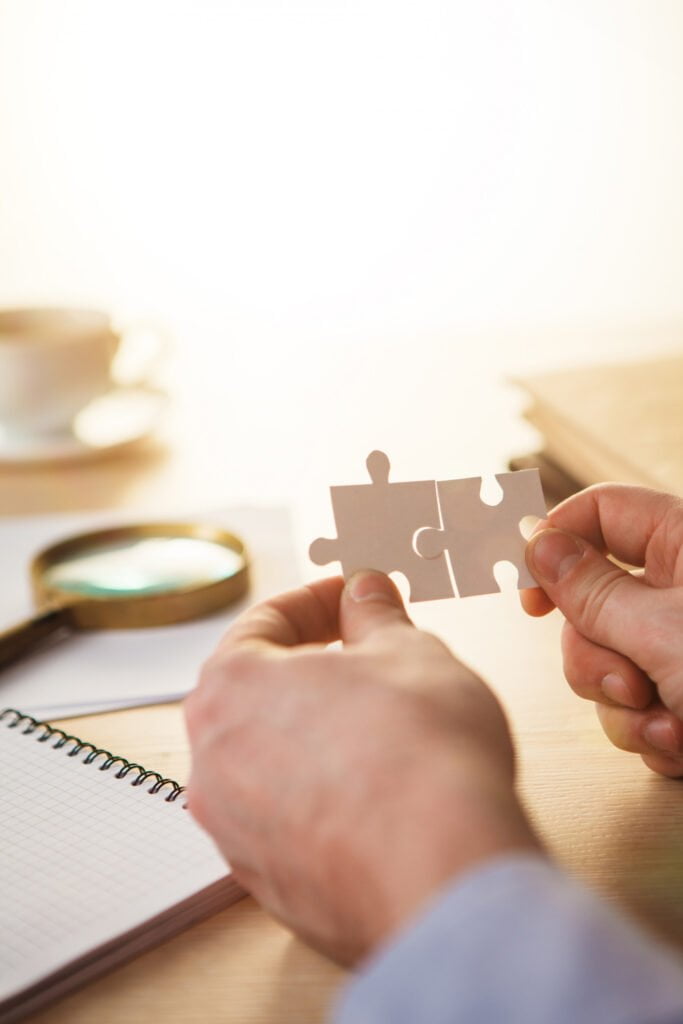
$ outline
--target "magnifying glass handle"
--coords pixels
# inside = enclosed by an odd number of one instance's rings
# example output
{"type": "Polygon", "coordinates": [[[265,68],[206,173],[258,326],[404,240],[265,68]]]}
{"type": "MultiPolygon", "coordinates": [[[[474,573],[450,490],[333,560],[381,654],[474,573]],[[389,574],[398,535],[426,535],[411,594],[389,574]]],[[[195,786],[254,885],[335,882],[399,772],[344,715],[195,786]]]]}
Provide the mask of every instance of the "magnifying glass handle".
{"type": "Polygon", "coordinates": [[[48,637],[62,630],[71,630],[72,626],[71,613],[69,606],[57,606],[53,605],[32,617],[3,632],[0,632],[0,669],[8,666],[19,660],[26,654],[34,650],[48,637]]]}

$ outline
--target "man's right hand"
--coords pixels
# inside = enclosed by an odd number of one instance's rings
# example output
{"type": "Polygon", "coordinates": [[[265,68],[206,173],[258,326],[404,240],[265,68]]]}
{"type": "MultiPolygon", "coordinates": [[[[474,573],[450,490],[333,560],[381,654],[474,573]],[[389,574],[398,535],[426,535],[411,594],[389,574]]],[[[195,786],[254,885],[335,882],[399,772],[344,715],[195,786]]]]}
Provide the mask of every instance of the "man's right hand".
{"type": "Polygon", "coordinates": [[[269,910],[319,949],[347,964],[366,956],[410,919],[452,880],[496,857],[541,850],[515,794],[513,744],[502,709],[490,689],[434,636],[414,628],[392,581],[381,573],[363,572],[345,584],[338,577],[321,580],[253,607],[235,622],[204,669],[199,686],[185,703],[193,756],[188,806],[230,862],[237,879],[269,910]],[[341,638],[343,648],[326,646],[341,638]]]}
{"type": "Polygon", "coordinates": [[[683,777],[683,500],[673,496],[638,487],[616,484],[596,485],[568,499],[550,513],[545,528],[535,533],[527,547],[527,563],[542,590],[527,590],[521,596],[527,613],[540,616],[557,606],[566,618],[563,634],[564,667],[567,680],[578,695],[596,702],[600,721],[609,739],[619,748],[638,753],[652,770],[671,777],[683,777]],[[642,571],[628,572],[609,559],[609,555],[642,571]]]}

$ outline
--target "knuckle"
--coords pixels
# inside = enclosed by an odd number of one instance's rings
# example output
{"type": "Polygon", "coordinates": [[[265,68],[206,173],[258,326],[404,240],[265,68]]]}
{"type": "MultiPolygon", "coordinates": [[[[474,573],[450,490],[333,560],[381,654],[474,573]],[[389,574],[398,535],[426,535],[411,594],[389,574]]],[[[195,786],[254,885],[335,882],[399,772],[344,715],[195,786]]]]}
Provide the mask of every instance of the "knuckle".
{"type": "MultiPolygon", "coordinates": [[[[662,687],[666,689],[668,697],[677,703],[676,712],[680,714],[683,709],[679,696],[683,691],[683,603],[679,600],[672,600],[668,595],[664,600],[660,599],[653,603],[652,614],[642,623],[639,641],[642,651],[642,659],[649,675],[662,687]]],[[[664,592],[658,592],[658,598],[664,592]]]]}
{"type": "Polygon", "coordinates": [[[184,712],[190,738],[195,736],[218,717],[224,710],[232,688],[231,684],[250,680],[254,676],[256,657],[252,652],[238,650],[234,651],[217,651],[205,662],[200,671],[197,687],[184,700],[184,712]]]}
{"type": "Polygon", "coordinates": [[[203,665],[200,674],[200,687],[207,688],[213,688],[217,685],[222,689],[227,684],[250,680],[254,675],[260,660],[256,652],[241,647],[239,648],[219,649],[203,665]]]}
{"type": "Polygon", "coordinates": [[[564,673],[566,681],[573,692],[582,699],[596,699],[595,688],[588,679],[585,673],[579,671],[576,665],[565,658],[564,663],[564,673]]]}
{"type": "Polygon", "coordinates": [[[234,717],[236,713],[244,704],[244,699],[253,689],[257,681],[263,678],[265,664],[261,652],[244,648],[218,650],[205,662],[200,671],[198,685],[185,700],[184,711],[190,737],[193,741],[201,733],[212,730],[234,717]]]}
{"type": "Polygon", "coordinates": [[[562,649],[564,675],[569,686],[577,696],[586,699],[599,699],[599,683],[602,676],[601,665],[595,662],[599,650],[582,636],[570,623],[565,621],[562,631],[561,645],[562,649]]]}
{"type": "Polygon", "coordinates": [[[183,709],[188,732],[191,741],[195,740],[205,729],[215,716],[215,701],[213,693],[205,687],[198,687],[185,698],[183,709]]]}
{"type": "Polygon", "coordinates": [[[574,598],[574,619],[580,632],[598,637],[606,636],[607,632],[605,620],[611,614],[616,596],[623,587],[625,576],[623,570],[615,566],[613,570],[608,570],[582,587],[578,588],[574,598]]]}

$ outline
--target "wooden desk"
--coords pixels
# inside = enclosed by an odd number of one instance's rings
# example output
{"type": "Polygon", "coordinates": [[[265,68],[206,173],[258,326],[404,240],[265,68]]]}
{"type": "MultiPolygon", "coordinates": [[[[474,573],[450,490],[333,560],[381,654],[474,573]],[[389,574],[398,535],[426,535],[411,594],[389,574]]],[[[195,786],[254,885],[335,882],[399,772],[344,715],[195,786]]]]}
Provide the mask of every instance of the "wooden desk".
{"type": "MultiPolygon", "coordinates": [[[[507,708],[518,743],[521,786],[525,802],[551,850],[563,863],[610,899],[626,905],[650,927],[683,948],[683,794],[681,784],[652,776],[637,759],[612,749],[601,734],[591,706],[577,699],[563,681],[559,651],[559,615],[538,622],[522,615],[515,592],[497,596],[413,606],[415,621],[441,634],[456,652],[487,677],[507,708]]],[[[88,467],[0,472],[0,512],[5,515],[109,505],[164,504],[191,491],[195,505],[258,491],[257,497],[290,500],[299,515],[302,544],[325,528],[330,513],[325,485],[363,479],[361,458],[378,443],[403,460],[395,478],[415,478],[408,472],[426,461],[403,408],[390,400],[383,408],[385,420],[373,419],[372,390],[349,384],[347,399],[330,427],[323,399],[310,398],[305,416],[297,412],[297,394],[269,405],[269,424],[283,423],[284,438],[258,427],[263,415],[237,396],[228,413],[208,375],[205,384],[177,397],[175,422],[164,446],[88,467]],[[242,419],[241,446],[230,445],[232,416],[242,419]],[[357,408],[365,409],[369,423],[358,425],[357,408]],[[310,420],[319,428],[311,438],[310,420]]],[[[302,944],[247,899],[118,970],[34,1018],[41,1024],[144,1024],[155,1021],[210,1024],[277,1024],[322,1022],[344,975],[302,944]]],[[[453,392],[447,348],[432,348],[434,375],[442,391],[429,409],[430,467],[457,475],[502,467],[508,455],[527,446],[528,438],[491,372],[476,378],[457,406],[444,404],[453,392]],[[477,413],[485,402],[486,417],[477,413]]],[[[180,708],[170,704],[76,719],[66,723],[74,732],[181,780],[187,778],[189,761],[180,708]]],[[[409,360],[401,361],[405,387],[420,388],[409,360]]]]}

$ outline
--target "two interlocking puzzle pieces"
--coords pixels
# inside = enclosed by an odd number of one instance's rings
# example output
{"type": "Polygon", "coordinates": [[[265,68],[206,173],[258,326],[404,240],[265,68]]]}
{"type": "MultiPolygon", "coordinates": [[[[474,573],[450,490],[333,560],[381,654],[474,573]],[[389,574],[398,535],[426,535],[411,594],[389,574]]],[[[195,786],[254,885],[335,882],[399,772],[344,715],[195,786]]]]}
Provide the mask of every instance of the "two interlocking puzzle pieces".
{"type": "Polygon", "coordinates": [[[372,484],[331,486],[331,496],[338,535],[336,539],[319,538],[310,545],[310,558],[318,566],[340,560],[345,579],[360,569],[373,569],[387,573],[398,571],[407,576],[411,602],[456,597],[448,565],[449,561],[459,597],[499,592],[493,569],[498,561],[512,562],[518,570],[518,588],[537,586],[527,568],[524,555],[526,542],[519,525],[528,516],[546,517],[546,506],[537,469],[496,474],[504,498],[496,505],[485,504],[480,498],[481,478],[434,481],[389,482],[390,462],[385,452],[372,451],[366,463],[372,484]]]}

